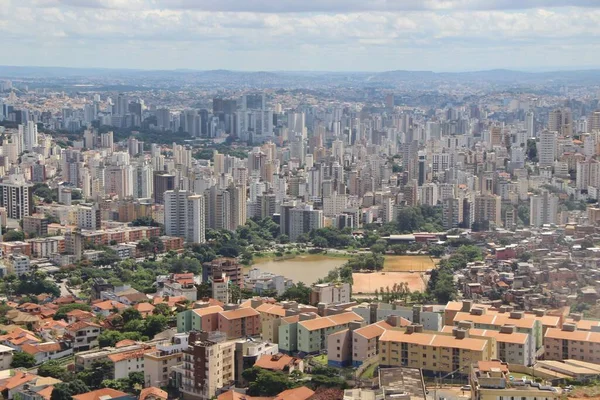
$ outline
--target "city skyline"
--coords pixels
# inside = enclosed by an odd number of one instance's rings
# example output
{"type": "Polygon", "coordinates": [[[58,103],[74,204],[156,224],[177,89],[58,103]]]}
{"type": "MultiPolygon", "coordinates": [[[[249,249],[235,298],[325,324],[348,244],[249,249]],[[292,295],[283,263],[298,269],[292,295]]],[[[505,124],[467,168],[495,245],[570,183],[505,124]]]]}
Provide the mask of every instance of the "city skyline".
{"type": "Polygon", "coordinates": [[[416,4],[404,1],[345,2],[325,1],[288,2],[279,5],[264,1],[239,2],[177,1],[92,1],[29,0],[20,2],[9,1],[0,12],[0,30],[6,39],[7,52],[12,56],[3,63],[11,65],[50,66],[91,68],[227,70],[254,71],[386,71],[390,70],[473,71],[501,68],[527,71],[589,69],[600,68],[598,45],[600,10],[596,1],[429,1],[416,4]]]}

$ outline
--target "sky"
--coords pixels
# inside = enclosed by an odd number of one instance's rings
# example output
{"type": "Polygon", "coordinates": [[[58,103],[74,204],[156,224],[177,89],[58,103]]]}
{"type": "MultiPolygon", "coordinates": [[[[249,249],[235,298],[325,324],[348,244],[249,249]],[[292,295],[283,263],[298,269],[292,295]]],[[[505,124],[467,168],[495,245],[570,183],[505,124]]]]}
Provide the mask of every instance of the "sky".
{"type": "Polygon", "coordinates": [[[221,69],[263,71],[284,70],[341,71],[431,70],[436,71],[467,71],[503,68],[532,71],[600,68],[600,0],[229,0],[0,0],[0,34],[2,38],[1,65],[85,67],[150,69],[221,69]]]}

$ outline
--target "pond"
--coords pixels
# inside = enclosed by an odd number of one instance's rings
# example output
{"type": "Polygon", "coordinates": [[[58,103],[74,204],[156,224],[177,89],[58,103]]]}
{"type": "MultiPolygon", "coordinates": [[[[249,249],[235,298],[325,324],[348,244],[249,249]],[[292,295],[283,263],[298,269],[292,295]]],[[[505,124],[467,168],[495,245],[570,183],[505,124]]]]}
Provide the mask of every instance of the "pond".
{"type": "Polygon", "coordinates": [[[262,271],[282,275],[293,280],[294,283],[301,282],[310,285],[319,279],[325,277],[331,270],[344,264],[348,260],[340,257],[331,257],[324,255],[300,255],[293,258],[280,260],[268,259],[259,262],[252,265],[251,268],[258,268],[262,271]]]}

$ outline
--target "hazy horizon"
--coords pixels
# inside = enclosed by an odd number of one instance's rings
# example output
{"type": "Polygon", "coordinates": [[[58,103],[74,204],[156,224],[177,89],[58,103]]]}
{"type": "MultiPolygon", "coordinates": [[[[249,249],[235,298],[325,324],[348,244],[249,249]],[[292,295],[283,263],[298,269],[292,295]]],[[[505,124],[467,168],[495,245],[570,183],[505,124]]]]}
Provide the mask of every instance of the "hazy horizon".
{"type": "Polygon", "coordinates": [[[428,0],[419,2],[404,0],[375,0],[368,2],[357,0],[291,0],[275,2],[267,0],[102,0],[4,0],[0,13],[0,32],[3,36],[5,62],[12,65],[52,66],[65,67],[169,70],[174,69],[264,71],[360,71],[371,72],[401,70],[462,72],[498,69],[533,71],[588,69],[600,68],[600,3],[596,0],[428,0]]]}

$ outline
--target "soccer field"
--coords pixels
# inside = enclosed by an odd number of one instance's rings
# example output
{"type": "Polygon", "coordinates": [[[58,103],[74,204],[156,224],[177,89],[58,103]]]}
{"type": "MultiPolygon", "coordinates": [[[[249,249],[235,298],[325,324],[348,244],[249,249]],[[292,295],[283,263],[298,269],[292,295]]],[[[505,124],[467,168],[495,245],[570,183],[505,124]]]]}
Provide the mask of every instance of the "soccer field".
{"type": "Polygon", "coordinates": [[[383,271],[426,271],[435,268],[436,260],[427,255],[410,255],[396,256],[386,255],[384,265],[383,271]]]}

